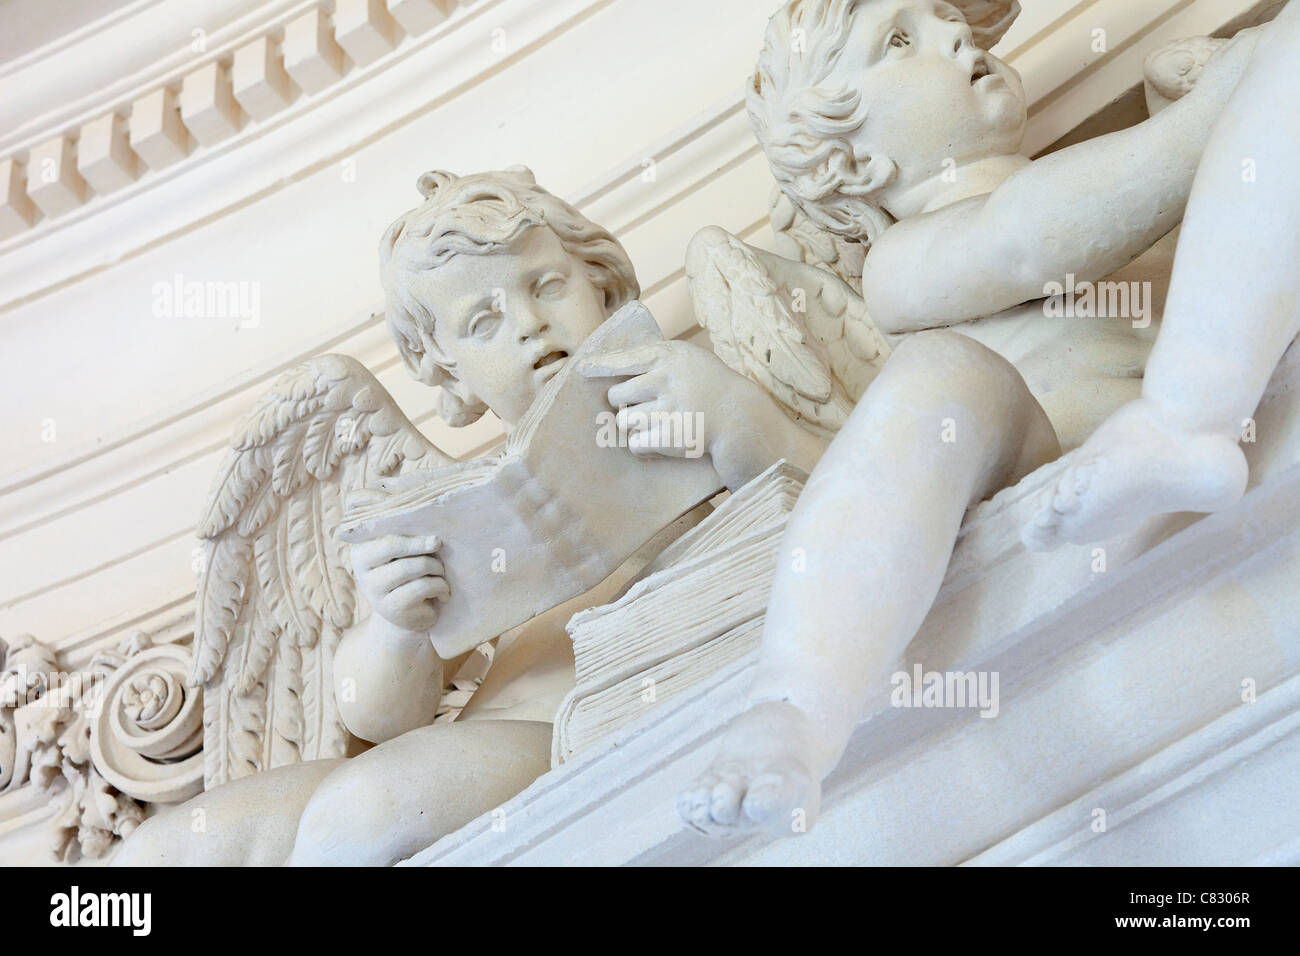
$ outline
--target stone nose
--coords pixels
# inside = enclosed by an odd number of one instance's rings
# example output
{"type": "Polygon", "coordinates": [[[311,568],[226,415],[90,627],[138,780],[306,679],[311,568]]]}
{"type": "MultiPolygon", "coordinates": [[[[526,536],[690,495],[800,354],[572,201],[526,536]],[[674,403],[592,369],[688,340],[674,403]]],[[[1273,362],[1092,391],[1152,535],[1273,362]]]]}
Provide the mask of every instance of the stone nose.
{"type": "Polygon", "coordinates": [[[967,58],[973,61],[981,52],[975,47],[970,27],[964,22],[955,22],[948,23],[949,31],[943,43],[944,53],[953,58],[967,58]]]}
{"type": "Polygon", "coordinates": [[[526,305],[515,310],[512,317],[521,342],[537,336],[549,330],[549,322],[534,310],[526,305]]]}

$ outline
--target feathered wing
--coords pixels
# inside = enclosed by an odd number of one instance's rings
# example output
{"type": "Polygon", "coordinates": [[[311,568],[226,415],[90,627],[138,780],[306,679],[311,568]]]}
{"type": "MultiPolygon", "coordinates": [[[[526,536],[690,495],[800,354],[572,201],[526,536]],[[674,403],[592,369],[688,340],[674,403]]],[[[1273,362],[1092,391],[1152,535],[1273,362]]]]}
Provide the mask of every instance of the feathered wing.
{"type": "Polygon", "coordinates": [[[860,296],[829,270],[782,258],[750,246],[719,228],[710,226],[696,235],[688,248],[686,269],[698,322],[708,330],[716,354],[733,370],[754,380],[815,432],[831,435],[838,430],[889,354],[889,343],[870,320],[860,296]]]}
{"type": "Polygon", "coordinates": [[[377,379],[358,361],[342,355],[324,355],[288,371],[274,384],[236,433],[199,522],[198,535],[204,541],[196,601],[196,632],[192,683],[204,685],[205,786],[209,788],[252,773],[295,762],[344,755],[348,740],[335,699],[331,659],[344,630],[354,623],[357,596],[345,545],[334,538],[345,495],[385,477],[450,464],[454,461],[431,444],[405,416],[377,379]]]}
{"type": "Polygon", "coordinates": [[[769,217],[777,252],[787,259],[826,269],[846,283],[854,292],[860,295],[863,268],[868,246],[822,230],[808,219],[779,187],[774,186],[769,198],[769,217]]]}

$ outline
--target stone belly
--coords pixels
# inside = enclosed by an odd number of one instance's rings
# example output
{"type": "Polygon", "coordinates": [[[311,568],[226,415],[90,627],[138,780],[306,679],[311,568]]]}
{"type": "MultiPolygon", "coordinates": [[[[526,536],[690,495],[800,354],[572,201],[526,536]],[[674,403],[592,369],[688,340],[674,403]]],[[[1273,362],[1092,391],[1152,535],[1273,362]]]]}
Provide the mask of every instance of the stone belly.
{"type": "Polygon", "coordinates": [[[1076,447],[1111,413],[1140,394],[1142,375],[1158,323],[1155,319],[1146,329],[1134,328],[1130,319],[1046,317],[1041,299],[993,316],[954,328],[1001,354],[1015,365],[1055,426],[1063,451],[1076,447]]]}

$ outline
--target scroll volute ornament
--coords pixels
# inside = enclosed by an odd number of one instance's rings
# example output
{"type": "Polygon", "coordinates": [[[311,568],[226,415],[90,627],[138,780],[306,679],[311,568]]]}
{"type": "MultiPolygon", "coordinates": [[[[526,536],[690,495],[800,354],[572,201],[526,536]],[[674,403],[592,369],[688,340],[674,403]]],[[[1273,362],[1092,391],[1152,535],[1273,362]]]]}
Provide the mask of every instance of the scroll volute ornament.
{"type": "Polygon", "coordinates": [[[192,658],[187,648],[171,644],[153,645],[146,636],[140,635],[128,642],[117,655],[104,655],[103,663],[112,666],[105,682],[95,690],[100,699],[88,711],[91,761],[107,782],[131,798],[150,803],[180,802],[203,790],[203,722],[202,689],[185,684],[192,658]]]}
{"type": "Polygon", "coordinates": [[[79,856],[100,857],[144,820],[145,803],[176,803],[202,791],[202,690],[184,685],[192,658],[188,648],[171,644],[154,645],[149,637],[138,632],[114,651],[97,654],[87,668],[64,672],[53,649],[24,634],[0,648],[0,792],[30,785],[57,809],[52,821],[51,847],[56,859],[71,863],[79,856]]]}

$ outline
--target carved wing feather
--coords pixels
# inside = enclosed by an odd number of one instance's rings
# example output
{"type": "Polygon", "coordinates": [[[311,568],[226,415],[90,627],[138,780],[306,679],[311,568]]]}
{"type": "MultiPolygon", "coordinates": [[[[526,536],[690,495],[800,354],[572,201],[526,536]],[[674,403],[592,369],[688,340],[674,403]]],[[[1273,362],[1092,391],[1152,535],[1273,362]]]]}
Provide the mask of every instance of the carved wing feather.
{"type": "Polygon", "coordinates": [[[867,249],[866,245],[821,230],[796,208],[787,195],[778,187],[774,186],[769,197],[769,215],[776,251],[785,258],[827,270],[841,279],[856,293],[861,295],[861,278],[867,249]]]}
{"type": "Polygon", "coordinates": [[[251,694],[265,671],[275,650],[276,642],[281,633],[280,627],[266,617],[265,598],[258,590],[251,590],[248,610],[241,617],[240,626],[243,630],[232,643],[232,650],[226,663],[237,694],[251,694]]]}
{"type": "Polygon", "coordinates": [[[281,698],[282,704],[276,711],[271,753],[272,766],[277,766],[301,761],[303,757],[301,748],[296,742],[304,739],[307,726],[303,706],[304,681],[302,671],[302,655],[299,647],[294,641],[283,641],[278,644],[277,671],[283,674],[281,698]]]}
{"type": "Polygon", "coordinates": [[[202,643],[195,641],[194,667],[196,672],[215,670],[224,656],[239,617],[248,581],[248,542],[234,535],[221,540],[208,542],[202,552],[203,572],[200,576],[196,594],[196,617],[204,623],[202,643]]]}
{"type": "Polygon", "coordinates": [[[700,243],[691,248],[704,251],[702,268],[687,267],[696,301],[708,306],[700,310],[719,356],[751,377],[758,375],[773,377],[803,396],[817,402],[829,401],[832,392],[829,370],[806,344],[806,336],[778,296],[776,286],[742,243],[720,230],[715,235],[702,235],[700,243]]]}
{"type": "Polygon", "coordinates": [[[295,599],[296,591],[289,562],[283,559],[289,550],[288,521],[282,521],[269,526],[256,537],[254,551],[256,572],[259,586],[268,606],[271,626],[294,635],[297,642],[312,643],[319,631],[319,618],[295,599]]]}
{"type": "Polygon", "coordinates": [[[756,381],[812,430],[825,434],[837,431],[890,352],[885,338],[870,321],[860,296],[830,272],[758,250],[714,226],[698,232],[688,248],[686,269],[698,320],[709,332],[715,352],[730,368],[756,381]]]}
{"type": "Polygon", "coordinates": [[[419,433],[368,369],[349,357],[327,354],[289,371],[262,397],[235,435],[198,526],[204,556],[197,589],[195,652],[191,682],[205,685],[205,785],[209,787],[250,773],[291,762],[343,754],[348,740],[334,698],[331,668],[334,648],[356,616],[356,595],[345,545],[335,538],[346,493],[406,470],[437,468],[453,462],[419,433]]]}
{"type": "MultiPolygon", "coordinates": [[[[288,499],[289,519],[289,558],[294,579],[305,592],[308,607],[324,621],[343,629],[352,623],[354,607],[350,576],[342,543],[335,540],[334,531],[341,520],[341,504],[337,484],[331,487],[324,482],[316,482],[288,499]]],[[[308,647],[314,643],[315,637],[303,635],[298,642],[308,647]]]]}

